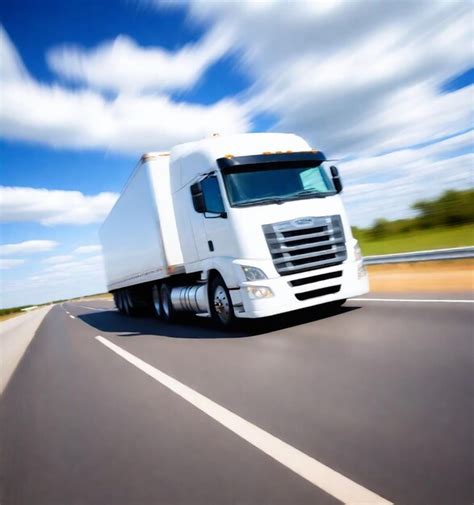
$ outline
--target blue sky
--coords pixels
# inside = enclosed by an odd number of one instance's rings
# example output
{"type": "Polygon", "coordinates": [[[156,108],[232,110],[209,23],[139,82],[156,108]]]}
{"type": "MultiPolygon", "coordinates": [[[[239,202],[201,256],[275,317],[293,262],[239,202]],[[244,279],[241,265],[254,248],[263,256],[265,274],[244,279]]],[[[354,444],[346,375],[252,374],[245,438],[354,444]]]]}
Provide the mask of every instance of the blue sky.
{"type": "Polygon", "coordinates": [[[472,186],[473,105],[472,4],[468,2],[384,2],[382,6],[369,0],[306,2],[193,2],[127,1],[122,2],[5,0],[0,4],[2,81],[0,142],[2,199],[1,253],[2,306],[22,305],[105,290],[97,230],[143,151],[168,149],[176,143],[201,138],[214,132],[289,131],[303,135],[311,144],[339,160],[346,186],[345,198],[353,223],[364,227],[378,217],[397,218],[411,215],[410,205],[417,199],[435,196],[447,189],[472,186]]]}

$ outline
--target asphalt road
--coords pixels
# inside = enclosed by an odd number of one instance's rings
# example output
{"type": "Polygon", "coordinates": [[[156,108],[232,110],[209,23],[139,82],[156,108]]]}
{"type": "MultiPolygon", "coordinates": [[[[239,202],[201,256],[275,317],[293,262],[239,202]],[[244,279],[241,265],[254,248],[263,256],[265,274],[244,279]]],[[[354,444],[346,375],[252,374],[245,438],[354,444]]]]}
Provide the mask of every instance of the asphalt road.
{"type": "MultiPolygon", "coordinates": [[[[337,311],[315,309],[262,321],[231,334],[216,331],[208,320],[196,319],[181,325],[168,325],[145,318],[128,318],[117,313],[109,301],[87,301],[56,306],[48,313],[7,387],[1,401],[1,504],[56,505],[145,505],[166,504],[201,505],[282,504],[389,503],[419,505],[469,505],[473,503],[473,303],[423,302],[421,296],[399,295],[417,302],[353,300],[337,311]]],[[[445,294],[429,298],[454,298],[445,294]]]]}

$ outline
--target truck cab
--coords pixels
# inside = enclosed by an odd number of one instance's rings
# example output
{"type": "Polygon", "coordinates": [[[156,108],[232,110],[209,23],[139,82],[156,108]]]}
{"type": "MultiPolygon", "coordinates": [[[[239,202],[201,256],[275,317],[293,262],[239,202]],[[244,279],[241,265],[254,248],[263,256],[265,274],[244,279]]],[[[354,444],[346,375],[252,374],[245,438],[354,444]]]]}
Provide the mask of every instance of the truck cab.
{"type": "Polygon", "coordinates": [[[342,188],[337,169],[331,166],[322,152],[314,150],[300,137],[290,134],[245,134],[212,138],[177,146],[171,151],[170,168],[170,184],[185,274],[200,274],[200,282],[207,283],[210,313],[224,325],[236,318],[257,318],[330,302],[341,301],[368,292],[368,282],[359,247],[353,237],[340,195],[342,188]]]}

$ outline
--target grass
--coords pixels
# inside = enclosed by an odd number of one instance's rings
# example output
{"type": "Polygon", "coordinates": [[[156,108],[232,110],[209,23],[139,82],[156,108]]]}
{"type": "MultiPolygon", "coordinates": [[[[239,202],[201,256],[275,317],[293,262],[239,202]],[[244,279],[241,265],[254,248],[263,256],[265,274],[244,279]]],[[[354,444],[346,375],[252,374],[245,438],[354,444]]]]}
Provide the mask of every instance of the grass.
{"type": "Polygon", "coordinates": [[[436,249],[469,246],[474,245],[474,225],[457,226],[459,227],[420,230],[392,236],[375,240],[364,234],[359,235],[359,241],[362,251],[365,256],[436,249]]]}
{"type": "Polygon", "coordinates": [[[14,317],[26,313],[21,310],[28,307],[29,306],[17,306],[19,307],[14,307],[2,309],[0,309],[0,322],[14,317]]]}
{"type": "Polygon", "coordinates": [[[0,322],[5,321],[7,320],[23,314],[25,313],[23,312],[14,312],[12,313],[4,314],[0,314],[0,322]]]}
{"type": "Polygon", "coordinates": [[[78,300],[85,300],[104,299],[113,299],[113,298],[112,294],[108,293],[101,293],[103,294],[98,294],[86,296],[78,298],[78,300]]]}

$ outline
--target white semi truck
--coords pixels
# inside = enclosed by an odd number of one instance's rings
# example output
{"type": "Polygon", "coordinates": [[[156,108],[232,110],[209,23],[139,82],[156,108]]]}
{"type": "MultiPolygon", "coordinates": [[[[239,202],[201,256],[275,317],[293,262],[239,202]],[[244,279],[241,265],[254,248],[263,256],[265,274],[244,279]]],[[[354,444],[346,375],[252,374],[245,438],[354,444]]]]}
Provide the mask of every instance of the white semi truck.
{"type": "Polygon", "coordinates": [[[237,318],[258,318],[331,302],[343,304],[346,299],[368,293],[368,279],[357,242],[354,238],[339,193],[343,190],[337,168],[329,165],[323,153],[313,149],[301,137],[292,134],[254,133],[228,136],[219,136],[175,146],[171,151],[144,154],[100,231],[108,289],[113,294],[118,311],[130,316],[148,307],[160,318],[169,321],[176,319],[183,311],[210,315],[223,326],[231,325],[237,318]]]}

